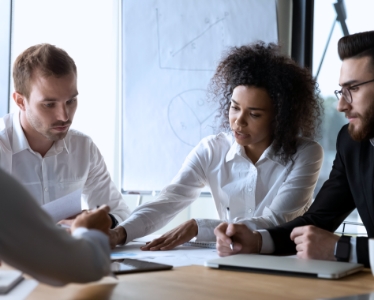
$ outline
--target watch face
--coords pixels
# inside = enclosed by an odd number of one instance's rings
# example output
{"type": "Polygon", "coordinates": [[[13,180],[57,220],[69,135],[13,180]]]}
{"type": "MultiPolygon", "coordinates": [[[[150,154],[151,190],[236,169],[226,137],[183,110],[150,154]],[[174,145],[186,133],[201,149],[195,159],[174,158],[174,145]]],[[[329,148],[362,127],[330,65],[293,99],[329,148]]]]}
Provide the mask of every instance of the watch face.
{"type": "Polygon", "coordinates": [[[335,256],[338,261],[343,261],[347,262],[349,260],[351,248],[350,239],[350,237],[346,236],[342,236],[339,240],[336,245],[335,252],[335,256]]]}
{"type": "Polygon", "coordinates": [[[350,244],[348,243],[340,242],[338,245],[336,253],[336,257],[343,258],[347,258],[350,253],[350,244]]]}

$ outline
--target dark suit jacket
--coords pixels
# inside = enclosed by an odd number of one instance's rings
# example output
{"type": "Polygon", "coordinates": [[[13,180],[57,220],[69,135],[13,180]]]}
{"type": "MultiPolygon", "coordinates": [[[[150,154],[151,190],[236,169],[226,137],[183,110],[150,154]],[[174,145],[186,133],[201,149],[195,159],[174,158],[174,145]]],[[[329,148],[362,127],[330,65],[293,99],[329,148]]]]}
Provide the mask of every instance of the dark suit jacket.
{"type": "MultiPolygon", "coordinates": [[[[337,152],[329,178],[324,184],[310,208],[304,215],[280,226],[275,227],[268,230],[273,239],[275,247],[275,254],[289,254],[296,253],[295,244],[290,238],[290,234],[293,228],[306,225],[313,225],[329,231],[334,232],[355,207],[357,208],[360,216],[366,228],[369,237],[374,237],[374,201],[373,186],[374,164],[374,148],[369,141],[357,142],[353,141],[348,132],[348,125],[345,125],[339,133],[337,140],[337,152]]],[[[357,252],[358,262],[369,266],[368,243],[368,238],[360,237],[357,240],[357,252]]]]}

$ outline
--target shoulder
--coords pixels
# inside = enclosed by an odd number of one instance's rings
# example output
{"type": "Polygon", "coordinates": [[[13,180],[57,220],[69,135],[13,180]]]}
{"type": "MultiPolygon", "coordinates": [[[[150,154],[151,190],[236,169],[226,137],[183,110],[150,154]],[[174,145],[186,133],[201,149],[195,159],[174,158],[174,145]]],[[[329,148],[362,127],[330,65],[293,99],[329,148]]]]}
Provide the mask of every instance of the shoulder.
{"type": "Polygon", "coordinates": [[[4,143],[8,145],[9,143],[9,136],[13,129],[13,114],[8,114],[1,118],[0,119],[0,140],[4,145],[4,143]]]}
{"type": "Polygon", "coordinates": [[[69,150],[81,153],[83,152],[87,153],[88,151],[92,152],[98,152],[97,147],[93,141],[92,138],[85,134],[79,131],[71,128],[65,138],[65,142],[69,150]]]}
{"type": "Polygon", "coordinates": [[[202,139],[198,144],[189,154],[187,158],[188,161],[192,161],[199,160],[203,164],[209,164],[217,160],[224,158],[230,148],[232,144],[232,138],[229,134],[225,133],[218,133],[220,134],[207,136],[202,139]]]}
{"type": "Polygon", "coordinates": [[[202,139],[199,144],[204,145],[208,147],[213,149],[229,147],[230,148],[234,141],[234,139],[232,135],[228,133],[221,132],[216,135],[210,135],[202,139]]]}
{"type": "Polygon", "coordinates": [[[73,129],[69,129],[69,130],[65,138],[67,141],[75,143],[93,143],[92,139],[87,135],[77,130],[73,129]]]}
{"type": "Polygon", "coordinates": [[[300,159],[307,159],[308,161],[312,160],[313,161],[318,160],[323,158],[323,149],[321,145],[317,142],[316,141],[305,138],[299,138],[297,144],[297,151],[294,156],[295,159],[299,158],[300,159]]]}

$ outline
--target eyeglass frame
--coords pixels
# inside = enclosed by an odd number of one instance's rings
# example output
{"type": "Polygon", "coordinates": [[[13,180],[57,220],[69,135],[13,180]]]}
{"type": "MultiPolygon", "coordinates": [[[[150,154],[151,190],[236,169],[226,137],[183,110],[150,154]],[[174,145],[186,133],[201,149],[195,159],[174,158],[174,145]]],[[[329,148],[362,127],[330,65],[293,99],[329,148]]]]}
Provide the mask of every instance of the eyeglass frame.
{"type": "Polygon", "coordinates": [[[347,103],[351,104],[353,102],[353,98],[351,93],[350,90],[351,89],[368,83],[373,82],[374,82],[374,79],[367,81],[354,85],[347,87],[342,87],[342,89],[340,90],[335,90],[334,93],[339,101],[340,99],[340,97],[343,96],[343,98],[347,103]],[[344,89],[347,90],[350,97],[350,100],[346,98],[345,94],[343,93],[344,89]]]}

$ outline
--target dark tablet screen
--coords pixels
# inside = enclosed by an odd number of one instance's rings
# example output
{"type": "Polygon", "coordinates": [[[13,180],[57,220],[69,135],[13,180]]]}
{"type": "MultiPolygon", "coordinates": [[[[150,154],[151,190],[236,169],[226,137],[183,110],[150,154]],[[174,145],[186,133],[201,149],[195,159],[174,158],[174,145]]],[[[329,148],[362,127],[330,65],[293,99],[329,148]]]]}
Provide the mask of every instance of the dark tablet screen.
{"type": "Polygon", "coordinates": [[[111,263],[111,269],[113,273],[117,274],[130,273],[141,272],[152,271],[165,270],[169,270],[173,268],[173,266],[169,265],[150,262],[133,259],[119,259],[121,260],[116,260],[111,263]]]}

